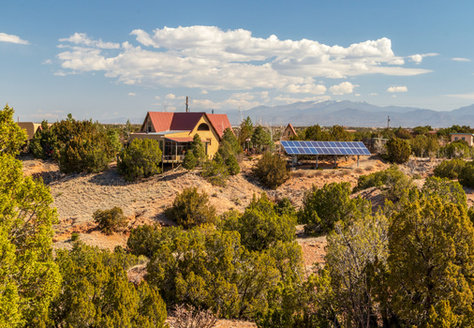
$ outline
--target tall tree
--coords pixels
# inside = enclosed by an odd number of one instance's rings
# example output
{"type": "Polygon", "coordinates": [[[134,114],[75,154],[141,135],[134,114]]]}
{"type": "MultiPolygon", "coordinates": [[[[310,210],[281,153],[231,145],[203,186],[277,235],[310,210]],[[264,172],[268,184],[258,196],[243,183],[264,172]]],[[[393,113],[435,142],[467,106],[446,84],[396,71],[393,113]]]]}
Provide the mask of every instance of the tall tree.
{"type": "Polygon", "coordinates": [[[241,122],[239,130],[238,139],[238,140],[240,144],[244,149],[247,148],[249,143],[248,140],[250,140],[253,134],[253,124],[249,116],[246,119],[241,122]]]}

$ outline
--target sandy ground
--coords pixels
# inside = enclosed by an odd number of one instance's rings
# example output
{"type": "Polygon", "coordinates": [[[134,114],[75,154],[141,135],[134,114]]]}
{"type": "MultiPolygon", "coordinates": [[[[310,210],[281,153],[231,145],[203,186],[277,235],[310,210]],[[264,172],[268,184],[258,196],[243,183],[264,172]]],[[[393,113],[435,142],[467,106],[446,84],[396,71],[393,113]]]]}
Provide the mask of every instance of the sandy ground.
{"type": "MultiPolygon", "coordinates": [[[[67,248],[71,246],[71,233],[78,233],[81,240],[91,245],[112,250],[116,245],[125,246],[130,229],[139,225],[157,223],[166,226],[175,224],[164,216],[163,211],[171,205],[176,195],[184,189],[190,187],[195,187],[209,195],[210,203],[216,207],[218,215],[232,208],[242,212],[255,195],[265,191],[274,201],[287,196],[295,207],[300,207],[305,193],[313,185],[320,187],[328,183],[346,181],[355,187],[359,176],[388,168],[390,165],[376,157],[362,158],[358,166],[355,158],[338,161],[338,168],[334,169],[332,161],[319,163],[322,169],[314,170],[314,164],[303,163],[292,170],[292,178],[275,190],[265,190],[250,176],[250,170],[258,159],[245,160],[241,163],[242,171],[239,175],[230,177],[226,187],[213,186],[199,176],[198,172],[189,172],[180,168],[134,183],[127,183],[118,174],[113,164],[108,171],[97,174],[82,174],[64,175],[59,172],[57,165],[50,162],[26,157],[22,158],[25,175],[41,177],[50,188],[59,217],[59,223],[54,227],[56,232],[54,239],[55,247],[67,248]],[[98,231],[91,215],[97,210],[109,209],[115,206],[121,207],[128,220],[128,228],[122,233],[116,233],[110,236],[105,235],[98,231]]],[[[315,265],[324,263],[326,237],[305,238],[299,225],[297,242],[302,246],[305,268],[308,274],[315,265]]],[[[400,167],[406,174],[416,177],[418,184],[422,184],[425,178],[431,175],[434,168],[440,160],[415,159],[400,167]]],[[[227,328],[257,327],[252,323],[221,320],[216,327],[227,328]]],[[[474,206],[474,190],[465,189],[469,206],[474,206]]],[[[144,274],[143,266],[131,270],[138,280],[144,274]]],[[[380,196],[377,192],[369,191],[363,196],[376,201],[380,196]]]]}

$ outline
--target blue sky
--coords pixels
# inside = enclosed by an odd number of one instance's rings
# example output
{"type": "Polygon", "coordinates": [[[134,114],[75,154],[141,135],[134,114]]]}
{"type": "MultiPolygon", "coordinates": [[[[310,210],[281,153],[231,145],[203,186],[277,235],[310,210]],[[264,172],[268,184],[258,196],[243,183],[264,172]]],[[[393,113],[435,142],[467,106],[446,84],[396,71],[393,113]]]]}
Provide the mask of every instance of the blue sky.
{"type": "Polygon", "coordinates": [[[63,118],[69,113],[80,119],[106,120],[143,118],[147,111],[184,110],[184,96],[189,96],[191,109],[195,111],[245,110],[261,105],[273,106],[300,101],[340,100],[362,101],[381,106],[396,105],[442,110],[451,110],[474,103],[474,83],[473,1],[391,1],[375,0],[343,1],[268,1],[264,0],[242,1],[124,1],[49,1],[1,0],[2,16],[0,23],[0,105],[10,104],[21,121],[55,121],[63,118]]]}

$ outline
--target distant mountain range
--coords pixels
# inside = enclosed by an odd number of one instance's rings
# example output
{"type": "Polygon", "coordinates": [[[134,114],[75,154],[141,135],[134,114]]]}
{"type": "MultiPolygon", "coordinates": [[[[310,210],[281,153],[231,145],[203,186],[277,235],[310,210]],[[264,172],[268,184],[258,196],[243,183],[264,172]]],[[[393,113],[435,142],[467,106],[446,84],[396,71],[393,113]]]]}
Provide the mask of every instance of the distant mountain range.
{"type": "MultiPolygon", "coordinates": [[[[388,117],[390,117],[390,127],[411,127],[429,125],[433,127],[447,127],[455,124],[474,126],[474,105],[449,111],[438,111],[409,107],[401,107],[393,106],[381,107],[362,102],[340,101],[324,101],[322,102],[298,102],[286,105],[269,107],[265,106],[259,106],[242,112],[243,118],[250,117],[255,124],[284,125],[291,123],[295,126],[306,126],[318,124],[322,126],[331,126],[336,124],[353,127],[386,127],[388,117]]],[[[235,110],[223,112],[227,114],[232,125],[238,125],[241,121],[241,113],[235,110]]]]}

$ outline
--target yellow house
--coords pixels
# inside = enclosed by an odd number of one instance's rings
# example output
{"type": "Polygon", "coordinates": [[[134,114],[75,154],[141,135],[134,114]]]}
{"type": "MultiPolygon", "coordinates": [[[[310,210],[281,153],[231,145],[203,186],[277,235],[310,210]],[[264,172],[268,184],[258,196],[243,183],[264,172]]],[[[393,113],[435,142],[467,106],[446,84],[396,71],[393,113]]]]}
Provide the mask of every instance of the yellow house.
{"type": "Polygon", "coordinates": [[[175,113],[169,112],[148,112],[139,132],[131,133],[131,140],[138,138],[143,138],[154,139],[160,142],[160,147],[163,152],[163,163],[173,163],[182,162],[186,151],[189,147],[195,134],[199,135],[205,147],[206,154],[211,157],[216,153],[225,129],[228,128],[232,129],[226,114],[209,114],[202,112],[179,112],[175,113]]]}

